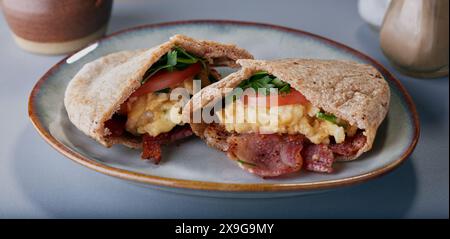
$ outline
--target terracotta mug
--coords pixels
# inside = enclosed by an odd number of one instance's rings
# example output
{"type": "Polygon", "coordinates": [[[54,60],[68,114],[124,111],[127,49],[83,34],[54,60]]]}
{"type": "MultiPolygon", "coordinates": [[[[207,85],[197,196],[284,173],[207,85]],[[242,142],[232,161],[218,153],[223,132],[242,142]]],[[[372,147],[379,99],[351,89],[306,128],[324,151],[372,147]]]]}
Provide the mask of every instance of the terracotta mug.
{"type": "Polygon", "coordinates": [[[19,46],[26,50],[37,53],[46,54],[58,54],[67,53],[79,49],[93,41],[104,35],[110,17],[113,0],[2,0],[1,3],[5,18],[12,31],[13,37],[19,46]]]}

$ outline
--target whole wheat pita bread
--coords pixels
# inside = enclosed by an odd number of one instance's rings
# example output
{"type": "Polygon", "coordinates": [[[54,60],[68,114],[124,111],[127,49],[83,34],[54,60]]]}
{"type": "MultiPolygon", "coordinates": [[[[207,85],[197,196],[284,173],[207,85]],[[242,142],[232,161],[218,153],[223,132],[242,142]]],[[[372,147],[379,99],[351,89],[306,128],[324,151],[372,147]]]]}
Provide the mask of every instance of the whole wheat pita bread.
{"type": "MultiPolygon", "coordinates": [[[[299,91],[314,105],[345,120],[363,130],[367,139],[365,145],[353,157],[338,157],[337,160],[351,160],[355,159],[365,152],[371,149],[377,130],[387,113],[389,107],[390,95],[389,86],[381,74],[372,66],[349,61],[304,59],[289,59],[268,61],[260,60],[241,60],[236,61],[242,66],[241,70],[231,74],[220,81],[206,87],[196,94],[183,109],[183,120],[188,120],[192,117],[192,113],[208,105],[213,105],[229,92],[226,88],[235,88],[241,82],[247,79],[257,71],[265,71],[288,83],[294,88],[299,91]]],[[[202,123],[190,124],[195,134],[203,138],[206,124],[202,123]]],[[[210,145],[223,150],[221,144],[208,142],[210,145]]]]}
{"type": "Polygon", "coordinates": [[[229,44],[222,44],[217,42],[196,40],[183,35],[175,35],[168,41],[162,44],[149,49],[117,52],[100,58],[84,65],[80,71],[75,75],[68,85],[65,94],[64,102],[70,121],[79,129],[87,135],[93,138],[108,148],[113,144],[122,144],[132,147],[140,147],[140,140],[132,137],[112,137],[108,129],[104,127],[104,122],[111,118],[114,113],[118,110],[120,106],[136,89],[140,87],[143,76],[148,69],[160,58],[174,47],[175,45],[183,48],[189,52],[205,59],[214,66],[224,66],[237,67],[236,60],[242,58],[253,58],[253,56],[245,50],[229,44]]]}

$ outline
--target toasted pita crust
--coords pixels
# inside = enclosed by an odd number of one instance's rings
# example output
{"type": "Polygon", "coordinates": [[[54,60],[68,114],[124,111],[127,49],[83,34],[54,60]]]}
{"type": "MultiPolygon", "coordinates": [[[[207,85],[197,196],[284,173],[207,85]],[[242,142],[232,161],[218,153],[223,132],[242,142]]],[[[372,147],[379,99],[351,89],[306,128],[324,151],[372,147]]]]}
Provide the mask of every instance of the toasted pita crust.
{"type": "MultiPolygon", "coordinates": [[[[221,80],[203,89],[193,97],[183,110],[183,116],[186,121],[191,117],[192,113],[199,110],[207,105],[213,105],[221,99],[227,92],[224,88],[234,88],[242,81],[249,78],[252,74],[258,71],[265,71],[288,83],[294,88],[299,91],[314,105],[345,120],[363,130],[367,140],[366,144],[353,157],[339,157],[338,160],[351,160],[355,159],[365,152],[371,149],[377,130],[387,113],[389,107],[390,95],[389,86],[381,74],[373,66],[347,61],[307,59],[285,59],[272,61],[254,60],[240,60],[236,61],[243,67],[240,71],[233,73],[221,80]]],[[[205,139],[204,131],[206,127],[204,123],[196,124],[190,123],[195,134],[205,139]]],[[[223,148],[221,146],[208,142],[212,147],[223,148]]]]}
{"type": "Polygon", "coordinates": [[[84,65],[81,69],[70,82],[65,93],[64,103],[70,120],[75,126],[87,135],[93,138],[108,148],[113,144],[119,143],[131,147],[139,147],[140,143],[138,139],[128,137],[112,138],[108,129],[104,127],[104,122],[111,118],[114,113],[118,110],[120,106],[136,89],[140,87],[142,78],[145,73],[156,61],[170,50],[175,45],[179,46],[191,53],[204,58],[211,64],[215,66],[224,66],[237,67],[236,60],[242,58],[253,58],[253,56],[245,50],[233,45],[223,44],[211,41],[203,41],[197,40],[181,35],[175,35],[167,42],[147,50],[125,51],[114,53],[100,58],[84,65]]]}

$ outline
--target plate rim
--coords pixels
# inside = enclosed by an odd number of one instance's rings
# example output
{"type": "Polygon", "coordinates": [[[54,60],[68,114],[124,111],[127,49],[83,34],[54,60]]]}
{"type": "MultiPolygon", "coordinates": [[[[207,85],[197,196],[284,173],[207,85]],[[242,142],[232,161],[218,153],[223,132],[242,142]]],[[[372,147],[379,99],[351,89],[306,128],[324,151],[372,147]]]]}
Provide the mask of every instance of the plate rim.
{"type": "Polygon", "coordinates": [[[316,34],[293,28],[272,24],[246,21],[197,19],[191,20],[174,21],[140,25],[133,27],[117,31],[103,37],[80,50],[122,34],[143,29],[151,29],[168,26],[200,24],[232,25],[249,26],[269,28],[281,31],[310,37],[338,48],[349,52],[356,56],[365,60],[373,65],[385,76],[387,81],[394,84],[405,100],[406,105],[413,123],[414,130],[411,142],[398,159],[389,164],[370,172],[340,179],[330,180],[315,182],[291,183],[228,183],[204,181],[170,178],[135,172],[110,166],[97,162],[74,151],[60,142],[47,131],[39,119],[35,105],[36,101],[36,97],[39,92],[41,87],[46,81],[69,58],[79,51],[75,51],[65,57],[49,69],[36,83],[29,96],[28,103],[28,110],[29,118],[41,137],[51,146],[63,155],[73,161],[93,170],[104,174],[122,179],[158,186],[208,191],[249,192],[292,191],[303,191],[327,189],[352,185],[357,184],[382,176],[396,168],[404,162],[413,151],[417,144],[420,133],[420,128],[419,117],[414,103],[412,98],[398,79],[376,60],[355,49],[341,43],[316,34]]]}

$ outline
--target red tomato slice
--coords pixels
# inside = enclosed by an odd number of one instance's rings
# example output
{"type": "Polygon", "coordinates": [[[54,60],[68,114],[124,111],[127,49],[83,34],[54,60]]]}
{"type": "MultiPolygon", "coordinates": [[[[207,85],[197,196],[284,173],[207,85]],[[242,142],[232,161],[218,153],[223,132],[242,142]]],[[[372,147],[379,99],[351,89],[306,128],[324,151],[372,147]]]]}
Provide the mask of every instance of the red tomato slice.
{"type": "Polygon", "coordinates": [[[195,63],[183,70],[177,71],[173,71],[171,72],[166,70],[162,70],[158,72],[149,79],[134,92],[130,97],[134,97],[139,96],[160,90],[167,88],[173,87],[179,84],[188,78],[197,75],[201,71],[202,67],[200,63],[195,63]]]}
{"type": "Polygon", "coordinates": [[[304,105],[310,102],[299,92],[291,88],[290,92],[291,93],[278,95],[278,102],[273,102],[276,104],[274,105],[269,105],[271,104],[270,100],[270,96],[257,96],[245,95],[247,96],[241,98],[244,102],[244,104],[254,106],[262,104],[266,104],[266,107],[275,106],[279,106],[296,104],[300,104],[304,105]]]}

